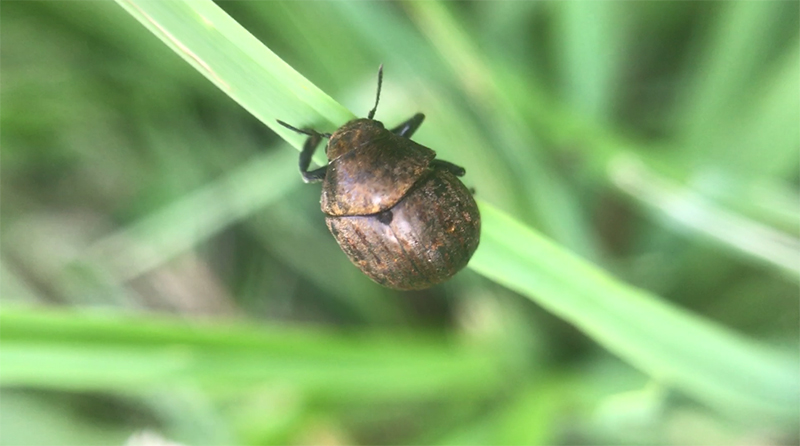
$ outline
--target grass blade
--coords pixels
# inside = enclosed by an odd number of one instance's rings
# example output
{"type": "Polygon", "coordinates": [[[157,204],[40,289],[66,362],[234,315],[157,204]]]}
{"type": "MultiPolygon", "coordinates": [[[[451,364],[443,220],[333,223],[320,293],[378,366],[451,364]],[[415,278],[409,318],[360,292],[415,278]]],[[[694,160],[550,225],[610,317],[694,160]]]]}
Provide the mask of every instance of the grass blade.
{"type": "Polygon", "coordinates": [[[0,311],[0,337],[3,343],[0,359],[3,367],[0,384],[7,386],[30,386],[55,389],[136,391],[183,385],[199,385],[209,388],[236,389],[268,382],[291,383],[300,389],[346,399],[365,399],[435,397],[444,391],[490,389],[498,383],[495,364],[484,352],[463,346],[440,336],[383,331],[355,332],[348,334],[295,329],[254,327],[245,324],[197,323],[146,316],[135,317],[118,315],[34,310],[17,307],[0,311]]]}
{"type": "Polygon", "coordinates": [[[709,127],[713,127],[721,117],[726,119],[736,108],[736,104],[730,102],[739,96],[737,92],[745,88],[755,74],[755,69],[764,65],[764,59],[769,49],[775,42],[770,39],[771,35],[765,31],[776,24],[776,20],[789,10],[786,2],[727,2],[719,5],[723,11],[714,27],[712,38],[708,41],[702,58],[691,65],[693,69],[692,78],[687,81],[690,86],[685,93],[684,103],[686,108],[682,116],[682,124],[686,138],[690,140],[701,138],[706,134],[709,127]]]}
{"type": "Polygon", "coordinates": [[[800,277],[800,240],[790,235],[719,207],[690,191],[673,184],[647,168],[635,159],[628,156],[621,156],[609,165],[610,177],[620,189],[662,213],[685,229],[717,242],[728,248],[777,268],[788,274],[789,278],[796,280],[800,277]]]}
{"type": "Polygon", "coordinates": [[[312,126],[321,131],[331,131],[355,116],[299,74],[260,42],[211,1],[177,1],[161,2],[126,0],[117,2],[160,39],[213,83],[274,131],[300,148],[305,138],[277,124],[276,118],[300,127],[312,126]]]}
{"type": "Polygon", "coordinates": [[[568,102],[575,111],[598,122],[608,121],[613,111],[614,89],[620,67],[619,62],[624,49],[623,38],[624,29],[619,12],[619,5],[614,2],[594,2],[574,1],[555,4],[562,38],[558,40],[561,69],[565,85],[563,89],[568,102]]]}
{"type": "Polygon", "coordinates": [[[624,284],[587,262],[569,253],[508,216],[482,202],[483,233],[480,247],[469,265],[476,271],[528,297],[579,328],[605,347],[636,367],[663,383],[677,388],[719,410],[739,416],[758,416],[768,419],[796,420],[798,413],[797,402],[800,398],[800,372],[795,361],[787,360],[709,321],[677,308],[649,293],[624,284]]]}
{"type": "Polygon", "coordinates": [[[120,280],[128,280],[157,267],[212,236],[232,223],[241,219],[279,198],[300,183],[295,164],[296,156],[287,151],[280,151],[256,159],[216,181],[209,184],[163,209],[148,216],[123,230],[96,242],[87,252],[88,258],[107,268],[120,280]]]}

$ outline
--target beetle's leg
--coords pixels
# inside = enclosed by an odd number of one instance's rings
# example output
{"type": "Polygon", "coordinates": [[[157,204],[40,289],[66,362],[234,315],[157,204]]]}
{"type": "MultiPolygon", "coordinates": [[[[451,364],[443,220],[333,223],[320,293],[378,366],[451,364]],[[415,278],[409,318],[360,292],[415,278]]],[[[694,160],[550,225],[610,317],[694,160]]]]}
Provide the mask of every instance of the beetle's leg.
{"type": "Polygon", "coordinates": [[[326,175],[327,169],[327,165],[322,167],[315,170],[311,171],[302,172],[302,176],[305,183],[314,183],[323,181],[326,175]]]}
{"type": "Polygon", "coordinates": [[[313,156],[322,137],[328,138],[332,137],[330,133],[320,133],[314,130],[306,129],[299,129],[288,124],[280,120],[276,120],[279,124],[289,129],[302,134],[309,135],[300,154],[299,161],[299,168],[304,182],[311,183],[322,181],[326,175],[327,165],[312,171],[308,170],[313,156]]]}
{"type": "Polygon", "coordinates": [[[452,163],[443,160],[435,159],[431,161],[430,165],[435,168],[438,168],[446,170],[450,172],[454,175],[460,177],[465,175],[465,169],[452,163]]]}
{"type": "Polygon", "coordinates": [[[391,130],[391,132],[401,137],[410,138],[419,127],[423,121],[425,117],[423,113],[416,113],[413,117],[391,130]]]}
{"type": "Polygon", "coordinates": [[[316,132],[314,132],[307,140],[299,156],[299,168],[304,182],[311,183],[322,181],[326,175],[327,165],[312,171],[308,170],[314,153],[321,140],[323,135],[316,132]]]}

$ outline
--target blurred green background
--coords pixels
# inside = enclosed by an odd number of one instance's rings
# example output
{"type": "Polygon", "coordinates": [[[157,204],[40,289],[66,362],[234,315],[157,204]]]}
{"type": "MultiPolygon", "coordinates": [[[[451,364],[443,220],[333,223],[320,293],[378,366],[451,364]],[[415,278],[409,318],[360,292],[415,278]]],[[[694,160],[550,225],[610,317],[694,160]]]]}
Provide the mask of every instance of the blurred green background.
{"type": "MultiPolygon", "coordinates": [[[[1,308],[0,324],[0,444],[120,444],[142,430],[187,444],[798,444],[797,420],[729,415],[668,385],[669,376],[649,376],[607,351],[600,340],[536,305],[536,296],[518,294],[469,268],[446,284],[422,292],[397,293],[374,284],[351,265],[328,232],[319,209],[319,185],[303,185],[297,170],[297,152],[165,45],[115,2],[3,2],[0,16],[1,308]]],[[[378,118],[391,127],[421,110],[428,117],[414,139],[468,170],[464,181],[480,198],[626,283],[657,295],[706,323],[720,325],[797,364],[800,317],[797,280],[800,266],[800,9],[797,2],[273,2],[220,2],[220,7],[290,66],[359,117],[372,106],[378,64],[386,66],[378,118]]],[[[265,106],[283,120],[305,126],[301,105],[293,117],[280,114],[295,102],[265,106]]],[[[683,334],[677,327],[658,327],[665,340],[683,334]]],[[[698,342],[694,351],[714,357],[716,347],[698,342]]],[[[797,408],[800,396],[787,389],[786,400],[797,408]]],[[[173,20],[203,23],[195,16],[178,17],[173,20]]]]}

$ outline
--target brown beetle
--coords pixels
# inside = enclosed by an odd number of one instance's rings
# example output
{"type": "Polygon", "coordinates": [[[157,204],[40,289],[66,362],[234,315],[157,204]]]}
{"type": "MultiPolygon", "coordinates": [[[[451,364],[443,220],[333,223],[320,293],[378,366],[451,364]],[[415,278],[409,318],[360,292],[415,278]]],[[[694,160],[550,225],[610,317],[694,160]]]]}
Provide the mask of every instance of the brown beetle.
{"type": "Polygon", "coordinates": [[[409,139],[422,123],[424,115],[419,113],[392,130],[387,130],[381,122],[373,119],[379,102],[382,80],[382,64],[378,73],[378,88],[375,105],[366,118],[351,120],[332,134],[298,129],[281,121],[277,122],[292,130],[309,136],[300,155],[299,166],[304,182],[323,182],[321,205],[329,230],[352,262],[375,282],[388,287],[403,290],[424,289],[447,280],[466,265],[478,246],[481,222],[477,205],[470,192],[457,177],[465,175],[464,169],[451,163],[435,159],[435,152],[409,139]],[[309,171],[312,156],[323,137],[329,139],[326,149],[328,165],[309,171]]]}

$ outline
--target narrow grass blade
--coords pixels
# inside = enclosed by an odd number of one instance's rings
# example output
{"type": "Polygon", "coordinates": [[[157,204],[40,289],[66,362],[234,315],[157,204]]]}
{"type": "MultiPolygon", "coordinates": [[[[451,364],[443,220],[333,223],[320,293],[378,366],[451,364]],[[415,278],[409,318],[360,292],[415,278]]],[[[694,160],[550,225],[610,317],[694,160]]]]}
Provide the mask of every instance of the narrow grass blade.
{"type": "Polygon", "coordinates": [[[570,106],[577,112],[598,122],[606,122],[613,113],[614,87],[621,60],[620,56],[624,51],[622,14],[618,14],[619,6],[616,2],[572,1],[554,4],[558,16],[559,34],[562,38],[557,39],[559,60],[564,81],[563,91],[570,106]]]}
{"type": "Polygon", "coordinates": [[[708,132],[709,138],[705,152],[717,168],[724,167],[728,170],[750,178],[786,178],[790,181],[795,178],[800,160],[800,128],[797,124],[800,120],[800,39],[795,39],[779,60],[765,70],[762,80],[751,88],[733,108],[730,119],[721,123],[708,132]]]}
{"type": "Polygon", "coordinates": [[[780,269],[795,281],[800,279],[800,239],[721,208],[691,191],[670,182],[648,169],[634,158],[621,156],[609,165],[609,175],[619,189],[634,197],[645,205],[658,211],[685,229],[722,244],[725,247],[780,269]]]}
{"type": "Polygon", "coordinates": [[[21,277],[9,268],[8,262],[5,258],[0,258],[0,277],[2,277],[2,281],[0,281],[0,294],[3,302],[14,301],[21,302],[34,303],[39,301],[40,297],[35,289],[21,277]]]}
{"type": "Polygon", "coordinates": [[[769,49],[775,42],[770,39],[772,35],[767,31],[784,12],[791,9],[787,2],[763,1],[765,2],[728,2],[719,4],[723,11],[714,25],[711,38],[706,41],[700,58],[689,66],[692,71],[683,102],[684,109],[681,114],[684,134],[690,140],[703,137],[720,119],[728,118],[736,108],[733,102],[752,80],[756,74],[754,70],[764,65],[764,59],[769,49]]]}
{"type": "Polygon", "coordinates": [[[118,0],[119,4],[153,33],[218,87],[273,130],[299,148],[305,138],[277,124],[276,118],[300,127],[312,126],[321,131],[331,131],[354,116],[350,112],[316,87],[293,69],[243,28],[210,0],[154,2],[150,1],[118,0]]]}
{"type": "Polygon", "coordinates": [[[475,108],[481,111],[483,120],[487,121],[489,126],[499,130],[493,135],[493,143],[499,153],[504,153],[509,171],[515,176],[520,185],[522,195],[527,197],[536,219],[555,239],[588,258],[599,259],[597,244],[588,228],[585,216],[563,179],[549,168],[549,161],[542,156],[538,138],[532,133],[529,123],[510,106],[494,71],[445,4],[438,2],[411,2],[406,4],[420,30],[426,34],[441,56],[450,66],[475,108]]]}
{"type": "Polygon", "coordinates": [[[286,151],[282,151],[258,157],[246,165],[121,231],[98,241],[87,251],[86,258],[109,269],[119,280],[128,280],[157,267],[215,234],[230,224],[260,209],[279,198],[293,188],[301,184],[296,169],[296,155],[286,151]]]}

